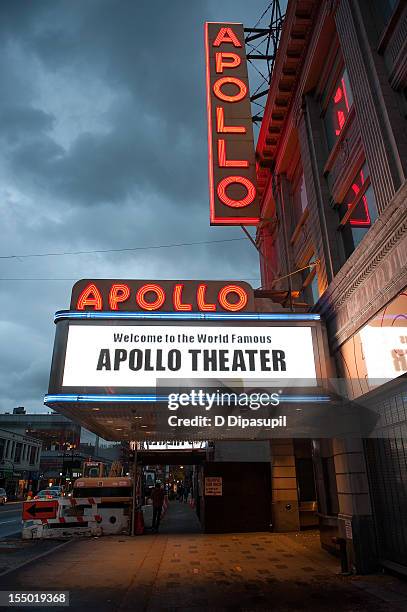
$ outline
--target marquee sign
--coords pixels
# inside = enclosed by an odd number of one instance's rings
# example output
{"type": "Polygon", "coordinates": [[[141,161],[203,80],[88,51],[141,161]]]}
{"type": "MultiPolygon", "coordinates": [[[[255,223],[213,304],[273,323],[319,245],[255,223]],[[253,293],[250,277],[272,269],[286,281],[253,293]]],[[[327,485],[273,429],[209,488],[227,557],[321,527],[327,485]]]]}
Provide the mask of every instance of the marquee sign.
{"type": "Polygon", "coordinates": [[[210,204],[210,225],[256,225],[259,220],[259,203],[256,188],[256,177],[255,158],[248,77],[243,25],[234,23],[205,23],[207,105],[208,119],[209,186],[210,204]]]}
{"type": "MultiPolygon", "coordinates": [[[[321,394],[322,382],[327,376],[324,358],[324,334],[319,315],[314,313],[272,313],[256,311],[254,293],[250,285],[241,281],[84,279],[73,285],[70,309],[55,313],[56,330],[48,393],[44,399],[46,404],[107,439],[189,441],[220,439],[225,435],[237,439],[248,437],[247,423],[255,421],[256,428],[262,418],[261,409],[275,428],[281,417],[273,412],[281,402],[326,402],[325,394],[321,394]],[[249,392],[256,405],[247,409],[246,403],[249,392]],[[267,396],[268,404],[259,404],[259,392],[267,396]],[[249,420],[252,409],[260,418],[249,420]],[[227,428],[222,427],[228,417],[227,428]]],[[[268,436],[267,429],[261,429],[262,435],[268,436]]]]}
{"type": "Polygon", "coordinates": [[[248,325],[241,327],[223,324],[196,324],[170,325],[163,323],[125,324],[116,320],[114,323],[70,324],[67,331],[64,365],[60,381],[62,389],[76,389],[81,391],[86,388],[101,389],[131,389],[139,393],[156,388],[159,380],[212,380],[214,385],[224,381],[261,381],[265,384],[293,383],[295,379],[306,380],[308,385],[316,384],[316,372],[311,327],[273,327],[248,325]]]}
{"type": "Polygon", "coordinates": [[[142,280],[84,279],[77,282],[72,290],[70,310],[123,311],[133,312],[140,311],[152,312],[156,311],[171,312],[237,312],[254,310],[254,296],[252,287],[248,283],[237,281],[212,281],[170,280],[160,281],[142,280]]]}

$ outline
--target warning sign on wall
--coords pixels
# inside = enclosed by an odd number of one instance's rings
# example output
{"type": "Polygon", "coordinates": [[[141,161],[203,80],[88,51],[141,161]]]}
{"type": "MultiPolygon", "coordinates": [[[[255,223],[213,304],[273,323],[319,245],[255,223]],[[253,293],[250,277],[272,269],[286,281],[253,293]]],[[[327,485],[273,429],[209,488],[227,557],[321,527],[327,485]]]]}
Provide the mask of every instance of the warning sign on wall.
{"type": "Polygon", "coordinates": [[[205,477],[205,496],[222,496],[222,477],[205,477]]]}

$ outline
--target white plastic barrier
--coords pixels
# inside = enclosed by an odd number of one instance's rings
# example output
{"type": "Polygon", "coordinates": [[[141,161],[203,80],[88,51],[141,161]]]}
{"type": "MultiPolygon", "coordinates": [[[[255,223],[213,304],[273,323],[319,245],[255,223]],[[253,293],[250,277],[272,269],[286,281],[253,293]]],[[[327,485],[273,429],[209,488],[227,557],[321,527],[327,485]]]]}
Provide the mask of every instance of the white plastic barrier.
{"type": "Polygon", "coordinates": [[[22,538],[27,539],[58,538],[62,537],[115,535],[129,532],[130,506],[126,504],[122,507],[105,507],[100,498],[59,498],[56,517],[47,519],[36,519],[23,521],[22,538]]]}

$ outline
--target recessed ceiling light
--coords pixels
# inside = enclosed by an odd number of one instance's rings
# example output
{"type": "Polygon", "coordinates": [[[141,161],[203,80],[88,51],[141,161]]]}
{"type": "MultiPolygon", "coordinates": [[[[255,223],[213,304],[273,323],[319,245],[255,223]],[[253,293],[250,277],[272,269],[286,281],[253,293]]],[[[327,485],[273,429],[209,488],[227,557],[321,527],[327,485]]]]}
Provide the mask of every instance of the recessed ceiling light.
{"type": "Polygon", "coordinates": [[[122,431],[122,428],[116,428],[117,431],[122,431]]]}
{"type": "Polygon", "coordinates": [[[146,425],[141,425],[142,428],[146,428],[148,426],[146,425]]]}

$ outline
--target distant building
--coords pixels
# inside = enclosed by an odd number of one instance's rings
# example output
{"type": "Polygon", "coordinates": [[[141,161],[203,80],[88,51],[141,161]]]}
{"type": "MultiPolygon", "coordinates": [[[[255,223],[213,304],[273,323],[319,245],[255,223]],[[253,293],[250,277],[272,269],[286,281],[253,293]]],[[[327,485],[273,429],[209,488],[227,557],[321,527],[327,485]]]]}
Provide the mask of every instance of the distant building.
{"type": "Polygon", "coordinates": [[[119,451],[114,447],[105,446],[99,443],[99,438],[76,423],[58,413],[30,414],[22,407],[17,407],[10,413],[0,414],[0,426],[9,433],[33,439],[42,449],[40,462],[34,488],[45,488],[51,483],[68,483],[80,476],[83,461],[88,459],[104,461],[108,466],[118,457],[119,451]]]}
{"type": "Polygon", "coordinates": [[[41,442],[33,437],[0,429],[0,487],[4,487],[10,497],[21,496],[32,487],[36,488],[39,476],[41,452],[41,442]]]}
{"type": "Polygon", "coordinates": [[[81,426],[73,422],[67,418],[57,413],[31,414],[26,412],[23,407],[13,408],[13,413],[8,413],[0,414],[0,426],[8,430],[24,435],[28,435],[42,441],[42,451],[61,451],[65,449],[69,446],[79,447],[81,435],[81,426]]]}

